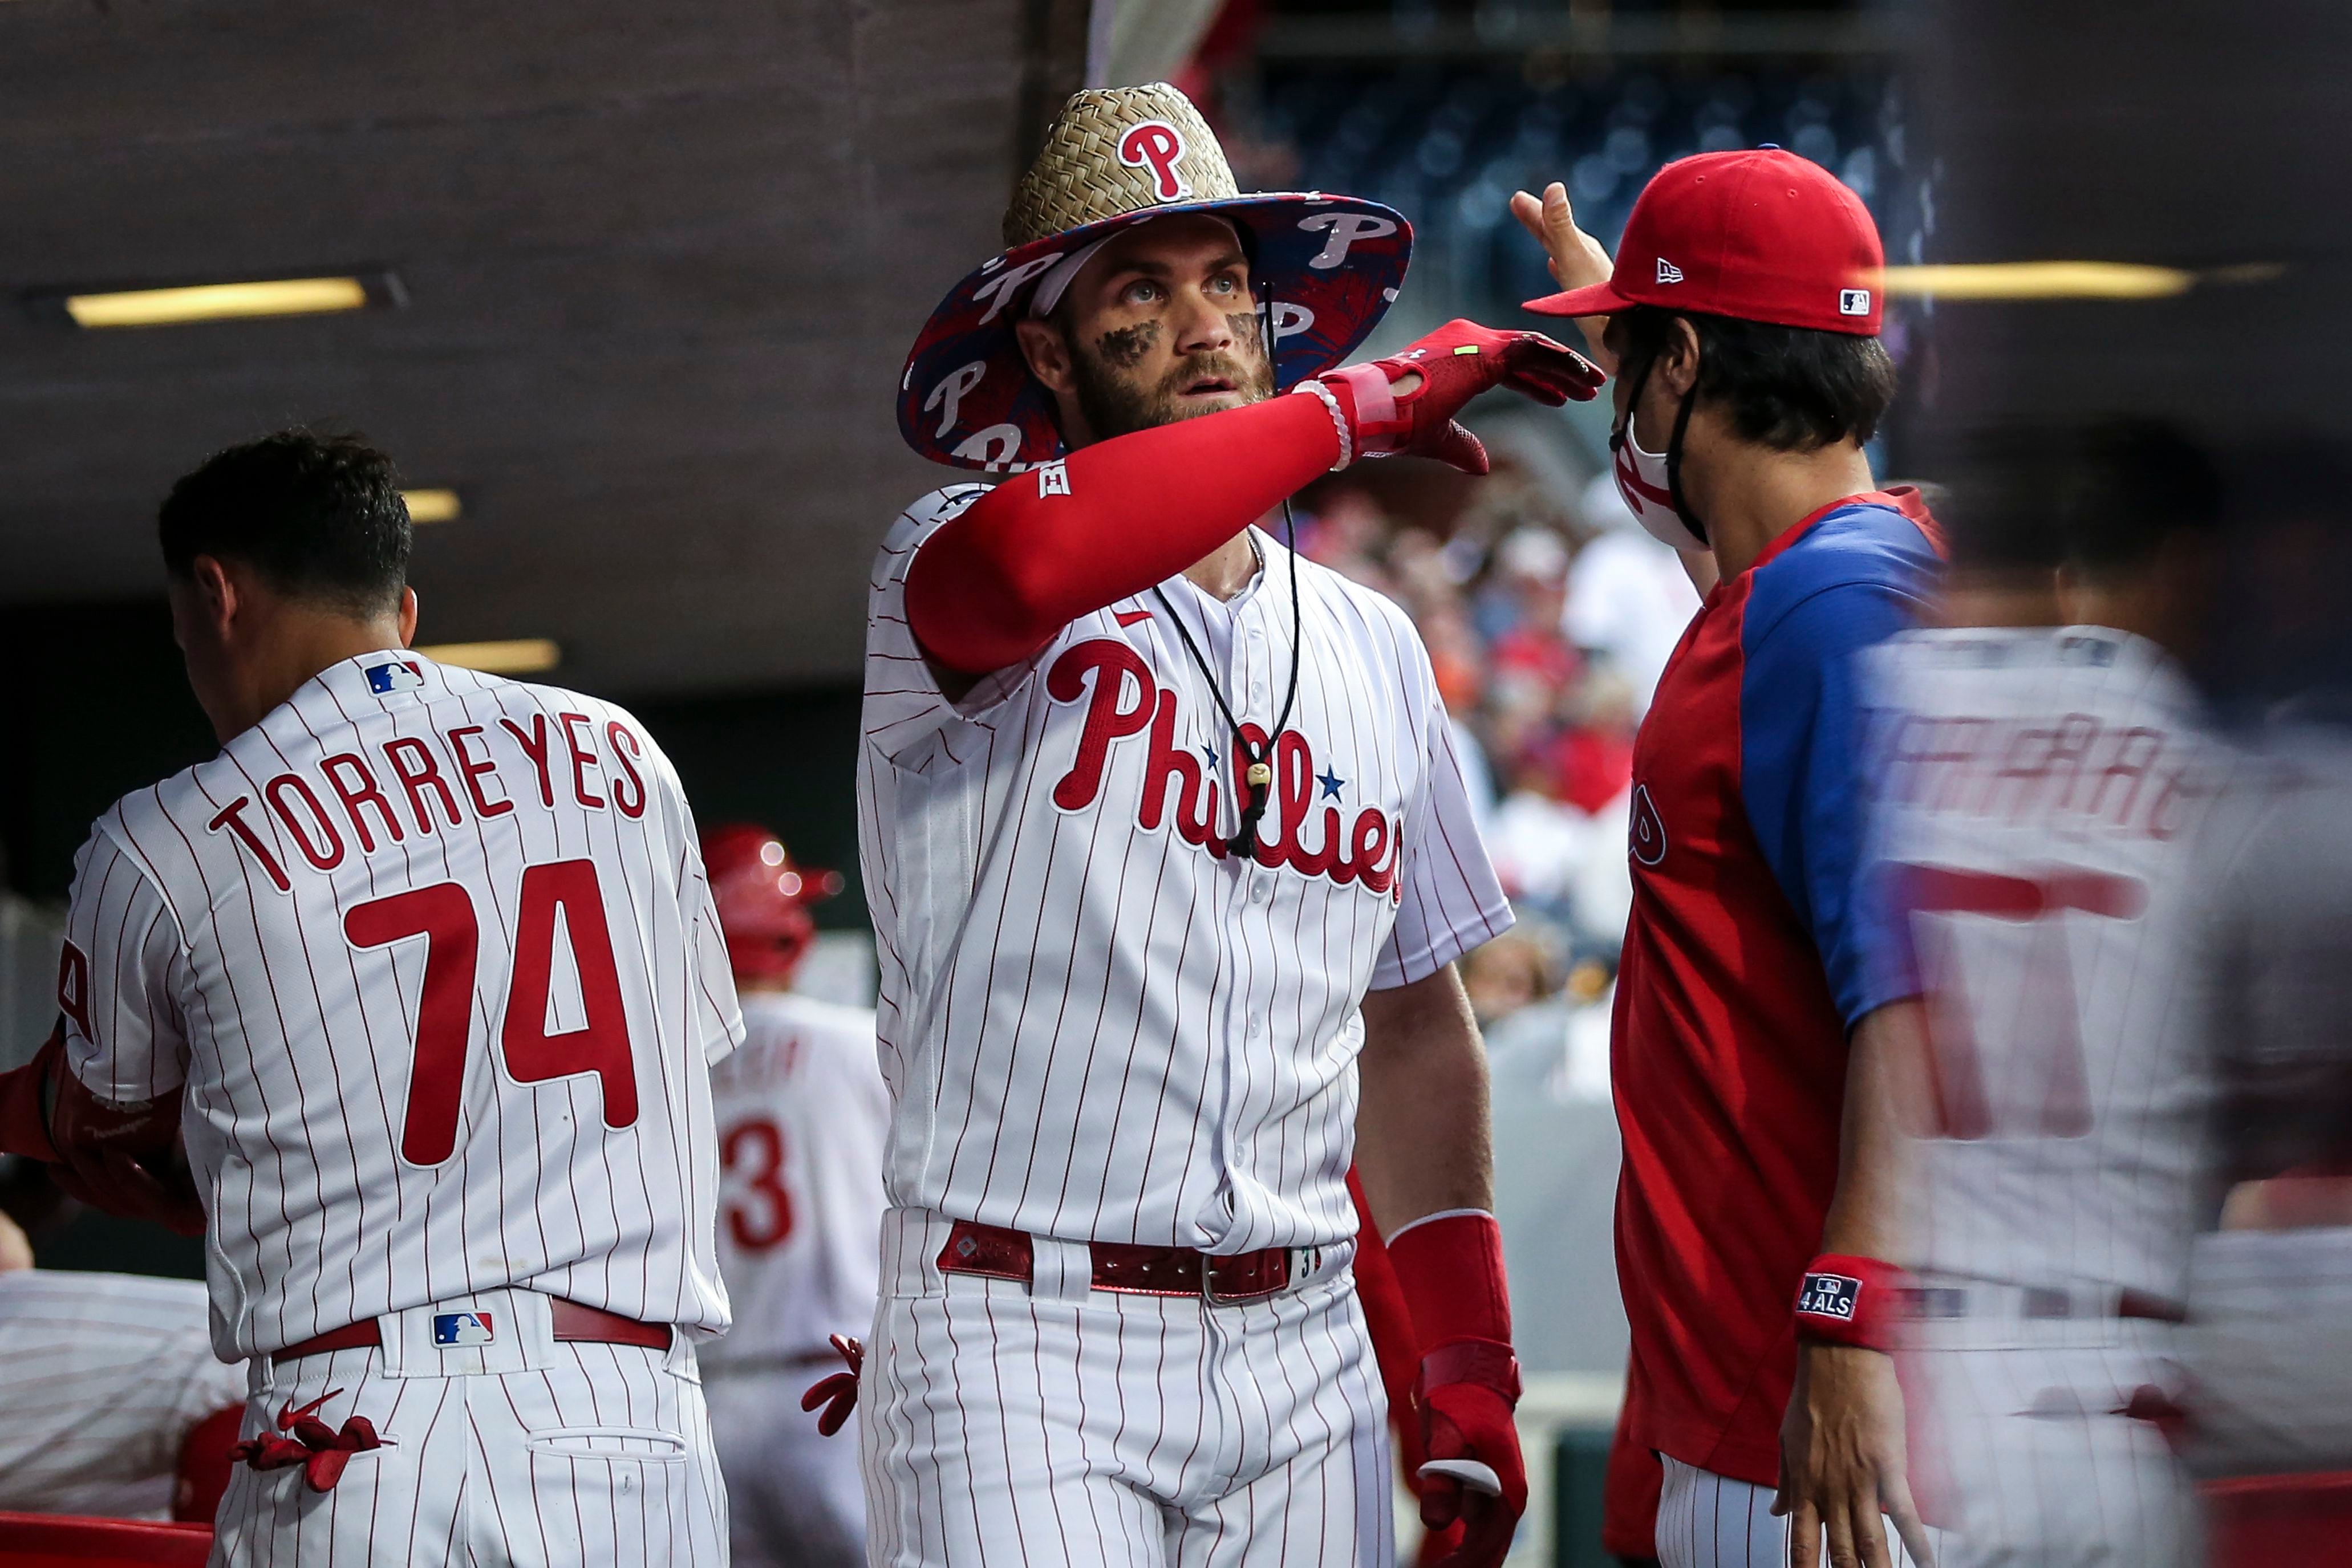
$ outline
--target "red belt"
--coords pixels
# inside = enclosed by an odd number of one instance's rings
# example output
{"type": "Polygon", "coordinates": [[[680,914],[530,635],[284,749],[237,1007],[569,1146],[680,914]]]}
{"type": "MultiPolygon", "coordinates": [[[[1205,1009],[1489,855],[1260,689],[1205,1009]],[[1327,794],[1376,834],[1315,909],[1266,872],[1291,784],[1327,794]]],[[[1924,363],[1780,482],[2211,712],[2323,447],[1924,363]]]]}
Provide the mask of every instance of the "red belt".
{"type": "MultiPolygon", "coordinates": [[[[1294,1250],[1277,1248],[1231,1255],[1215,1255],[1183,1248],[1089,1241],[1092,1287],[1108,1291],[1171,1297],[1190,1297],[1218,1302],[1259,1299],[1288,1290],[1294,1278],[1294,1250]]],[[[1034,1252],[1031,1236],[1018,1230],[958,1220],[936,1262],[943,1273],[972,1274],[1031,1283],[1034,1252]]],[[[1302,1249],[1307,1260],[1306,1272],[1314,1267],[1313,1249],[1302,1249]]]]}
{"type": "MultiPolygon", "coordinates": [[[[556,1342],[611,1343],[667,1352],[673,1341],[670,1325],[648,1323],[557,1297],[551,1301],[552,1337],[556,1342]]],[[[271,1354],[273,1364],[341,1350],[380,1346],[382,1342],[379,1322],[371,1317],[291,1344],[271,1354]]]]}

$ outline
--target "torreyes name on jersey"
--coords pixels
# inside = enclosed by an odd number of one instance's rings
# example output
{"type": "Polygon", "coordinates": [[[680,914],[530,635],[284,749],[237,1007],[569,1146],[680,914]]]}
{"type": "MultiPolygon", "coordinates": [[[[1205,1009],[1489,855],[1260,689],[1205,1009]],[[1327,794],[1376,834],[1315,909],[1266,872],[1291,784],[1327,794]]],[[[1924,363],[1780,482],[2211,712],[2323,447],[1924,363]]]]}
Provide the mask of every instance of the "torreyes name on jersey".
{"type": "Polygon", "coordinates": [[[338,867],[354,846],[363,857],[404,841],[410,831],[427,836],[442,829],[509,814],[530,793],[552,810],[560,787],[582,808],[640,819],[646,810],[645,742],[625,724],[610,719],[599,729],[587,715],[566,711],[550,727],[546,714],[532,714],[527,727],[506,716],[491,726],[463,725],[432,732],[438,747],[421,737],[404,736],[340,752],[269,778],[255,794],[241,794],[221,808],[207,824],[208,831],[231,834],[281,894],[291,890],[288,864],[272,850],[253,821],[264,810],[276,819],[304,861],[321,873],[338,867]]]}

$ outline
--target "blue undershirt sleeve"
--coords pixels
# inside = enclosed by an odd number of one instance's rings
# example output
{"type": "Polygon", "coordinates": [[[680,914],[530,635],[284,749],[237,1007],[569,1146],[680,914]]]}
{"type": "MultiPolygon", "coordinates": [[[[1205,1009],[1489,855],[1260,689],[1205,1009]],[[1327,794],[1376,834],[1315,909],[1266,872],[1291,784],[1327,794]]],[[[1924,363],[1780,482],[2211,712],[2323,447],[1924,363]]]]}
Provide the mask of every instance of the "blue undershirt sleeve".
{"type": "Polygon", "coordinates": [[[1741,699],[1741,789],[1748,819],[1779,884],[1816,944],[1834,1001],[1849,1030],[1874,1009],[1900,998],[1899,935],[1888,905],[1857,887],[1867,832],[1866,731],[1860,653],[1914,623],[1919,604],[1911,595],[1885,583],[1847,582],[1824,586],[1780,613],[1745,652],[1741,699]]]}

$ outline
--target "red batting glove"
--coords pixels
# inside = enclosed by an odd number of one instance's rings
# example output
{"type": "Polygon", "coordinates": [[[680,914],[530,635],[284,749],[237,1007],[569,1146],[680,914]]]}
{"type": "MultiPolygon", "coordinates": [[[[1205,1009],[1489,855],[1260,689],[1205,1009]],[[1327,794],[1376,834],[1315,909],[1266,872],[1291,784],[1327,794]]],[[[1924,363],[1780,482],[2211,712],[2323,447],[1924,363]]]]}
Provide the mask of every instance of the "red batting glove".
{"type": "Polygon", "coordinates": [[[1468,474],[1486,475],[1490,465],[1483,445],[1454,418],[1471,399],[1493,388],[1504,387],[1549,406],[1593,398],[1606,378],[1585,358],[1538,332],[1493,330],[1459,319],[1416,341],[1395,356],[1328,372],[1317,382],[1330,392],[1351,441],[1346,457],[1408,453],[1436,457],[1468,474]],[[1392,383],[1417,372],[1419,382],[1408,392],[1393,392],[1392,383]]]}
{"type": "Polygon", "coordinates": [[[204,1236],[206,1218],[178,1144],[183,1091],[178,1086],[154,1101],[111,1103],[94,1096],[60,1059],[54,1069],[48,1133],[58,1159],[60,1185],[74,1196],[120,1217],[154,1220],[184,1236],[204,1236]]]}
{"type": "Polygon", "coordinates": [[[1528,1489],[1513,1414],[1521,1388],[1512,1348],[1508,1294],[1499,1227],[1491,1213],[1462,1210],[1423,1218],[1390,1237],[1387,1250],[1423,1349],[1413,1400],[1426,1459],[1416,1478],[1424,1524],[1435,1531],[1462,1521],[1463,1543],[1444,1560],[1441,1568],[1494,1568],[1507,1555],[1528,1489]]]}
{"type": "Polygon", "coordinates": [[[1460,1519],[1465,1527],[1462,1545],[1444,1561],[1444,1568],[1496,1568],[1507,1556],[1528,1500],[1528,1483],[1513,1413],[1521,1391],[1518,1366],[1509,1344],[1484,1339],[1456,1339],[1433,1348],[1423,1358],[1414,1396],[1428,1458],[1418,1478],[1423,1523],[1431,1530],[1443,1530],[1460,1519]],[[1473,1467],[1482,1467],[1492,1475],[1493,1490],[1473,1467]]]}
{"type": "Polygon", "coordinates": [[[864,1357],[863,1343],[852,1337],[836,1334],[829,1336],[831,1344],[846,1364],[846,1370],[830,1375],[809,1388],[803,1396],[802,1409],[812,1412],[824,1406],[817,1423],[820,1435],[830,1437],[839,1432],[855,1408],[864,1357]]]}

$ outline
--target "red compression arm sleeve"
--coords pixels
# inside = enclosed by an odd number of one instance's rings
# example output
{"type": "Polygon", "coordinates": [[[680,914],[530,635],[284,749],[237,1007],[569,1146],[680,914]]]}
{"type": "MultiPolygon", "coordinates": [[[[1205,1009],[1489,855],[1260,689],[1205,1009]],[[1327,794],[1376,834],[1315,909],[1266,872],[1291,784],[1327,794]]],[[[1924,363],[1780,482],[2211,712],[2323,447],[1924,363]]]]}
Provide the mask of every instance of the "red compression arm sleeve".
{"type": "Polygon", "coordinates": [[[1011,477],[939,529],[919,550],[908,571],[905,608],[915,635],[930,656],[958,671],[977,674],[1013,664],[1034,653],[1071,621],[1149,588],[1201,560],[1339,459],[1339,436],[1326,402],[1311,395],[1279,395],[1252,405],[1129,434],[1081,449],[1066,458],[1067,485],[1047,493],[1035,472],[1011,477]]]}

